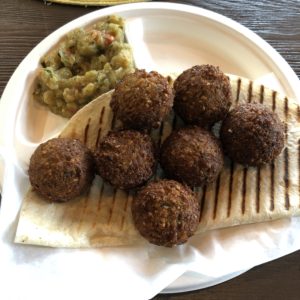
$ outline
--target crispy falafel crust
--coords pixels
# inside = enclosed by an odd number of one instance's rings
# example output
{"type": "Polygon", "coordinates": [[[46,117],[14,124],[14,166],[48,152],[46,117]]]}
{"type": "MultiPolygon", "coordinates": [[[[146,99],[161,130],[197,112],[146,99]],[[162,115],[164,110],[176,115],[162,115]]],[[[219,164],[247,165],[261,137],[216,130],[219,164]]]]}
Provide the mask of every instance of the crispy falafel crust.
{"type": "Polygon", "coordinates": [[[206,184],[215,180],[222,169],[224,163],[222,150],[219,142],[215,136],[210,132],[197,126],[193,126],[173,131],[169,137],[165,141],[162,146],[160,160],[161,165],[169,177],[185,183],[191,186],[201,186],[202,184],[206,184]]]}
{"type": "Polygon", "coordinates": [[[132,214],[134,223],[140,234],[150,242],[157,245],[170,247],[184,243],[193,235],[197,228],[199,223],[200,210],[199,203],[193,193],[188,187],[173,180],[161,180],[151,182],[145,187],[138,192],[132,203],[132,214]]]}
{"type": "Polygon", "coordinates": [[[158,128],[163,120],[169,113],[173,105],[173,90],[167,79],[155,71],[148,73],[144,70],[136,70],[134,73],[126,75],[116,86],[112,98],[110,105],[117,118],[122,121],[124,128],[135,129],[139,130],[144,129],[158,128]]]}
{"type": "Polygon", "coordinates": [[[98,148],[94,151],[94,155],[96,163],[96,168],[99,175],[105,180],[115,187],[126,190],[137,187],[144,183],[154,174],[156,166],[156,152],[154,144],[150,136],[149,135],[132,130],[123,130],[125,131],[114,132],[110,132],[102,141],[98,148]]]}
{"type": "Polygon", "coordinates": [[[31,157],[28,171],[31,184],[36,191],[45,198],[51,201],[63,202],[68,201],[80,195],[90,187],[94,177],[94,165],[91,153],[81,142],[75,139],[61,138],[54,138],[38,146],[38,147],[31,157]]]}
{"type": "Polygon", "coordinates": [[[199,125],[202,127],[209,127],[216,122],[225,118],[231,105],[232,95],[230,82],[228,77],[217,67],[210,65],[197,65],[185,71],[174,81],[175,96],[174,103],[174,108],[177,114],[187,123],[199,125]]]}
{"type": "Polygon", "coordinates": [[[284,127],[277,114],[271,111],[270,109],[263,105],[258,103],[249,103],[238,106],[232,110],[224,121],[221,128],[220,135],[225,153],[233,160],[244,165],[257,166],[270,162],[276,158],[281,152],[284,146],[284,127]]]}

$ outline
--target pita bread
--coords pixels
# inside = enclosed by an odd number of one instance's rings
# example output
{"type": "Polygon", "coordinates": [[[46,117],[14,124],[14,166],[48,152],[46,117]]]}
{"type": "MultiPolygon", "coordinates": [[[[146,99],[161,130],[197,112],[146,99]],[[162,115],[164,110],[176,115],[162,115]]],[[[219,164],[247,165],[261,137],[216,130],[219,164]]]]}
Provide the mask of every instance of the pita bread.
{"type": "MultiPolygon", "coordinates": [[[[201,205],[201,218],[197,232],[243,224],[267,221],[300,214],[300,171],[300,108],[297,102],[252,81],[235,76],[229,75],[233,92],[233,106],[241,103],[254,101],[263,103],[278,113],[279,117],[285,122],[286,146],[280,155],[272,164],[257,168],[252,167],[246,168],[226,160],[225,167],[216,182],[205,187],[194,189],[201,205]]],[[[117,190],[106,184],[97,176],[89,193],[67,203],[49,203],[40,198],[31,188],[23,201],[15,242],[56,247],[94,247],[127,245],[145,242],[133,225],[130,208],[133,194],[117,190]]],[[[61,133],[60,137],[70,137],[79,139],[90,148],[94,148],[115,124],[109,104],[112,95],[112,91],[96,99],[75,114],[61,133]]],[[[174,127],[180,126],[180,120],[171,113],[160,129],[155,130],[151,133],[155,139],[161,142],[168,136],[174,127]]],[[[160,168],[155,177],[163,175],[160,168]]]]}

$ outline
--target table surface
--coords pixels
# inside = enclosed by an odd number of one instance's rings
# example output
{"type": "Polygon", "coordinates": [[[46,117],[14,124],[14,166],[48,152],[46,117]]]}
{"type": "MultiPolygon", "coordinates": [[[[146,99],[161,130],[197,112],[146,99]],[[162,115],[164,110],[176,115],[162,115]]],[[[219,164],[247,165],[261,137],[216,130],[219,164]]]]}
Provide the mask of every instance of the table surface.
{"type": "MultiPolygon", "coordinates": [[[[86,7],[51,4],[41,0],[0,0],[0,9],[0,91],[1,95],[10,77],[17,66],[33,47],[45,37],[63,24],[93,10],[99,9],[99,7],[86,7]]],[[[254,31],[273,46],[287,61],[299,77],[300,73],[300,0],[283,0],[279,1],[267,0],[262,1],[240,0],[213,0],[207,1],[203,0],[187,0],[185,1],[164,1],[173,2],[188,3],[220,13],[237,21],[254,31]]],[[[213,300],[218,299],[247,299],[287,299],[291,300],[300,298],[300,250],[275,261],[256,267],[244,274],[227,282],[207,289],[179,294],[157,295],[154,299],[158,300],[199,299],[213,300]]]]}

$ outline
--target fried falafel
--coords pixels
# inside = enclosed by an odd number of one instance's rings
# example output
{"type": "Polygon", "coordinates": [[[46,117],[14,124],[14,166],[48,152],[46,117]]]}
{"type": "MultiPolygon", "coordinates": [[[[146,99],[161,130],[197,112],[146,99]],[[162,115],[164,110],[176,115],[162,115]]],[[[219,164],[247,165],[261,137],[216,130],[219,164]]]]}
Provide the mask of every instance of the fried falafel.
{"type": "Polygon", "coordinates": [[[160,162],[168,177],[173,178],[190,186],[199,186],[206,184],[215,180],[221,171],[224,163],[223,154],[219,141],[211,132],[196,126],[179,129],[178,131],[173,131],[163,144],[161,149],[160,162]]]}
{"type": "Polygon", "coordinates": [[[143,184],[152,176],[155,171],[156,165],[156,152],[154,143],[149,135],[132,130],[123,130],[125,131],[110,132],[102,141],[94,152],[95,162],[96,160],[96,171],[102,178],[113,186],[125,190],[137,187],[143,184]]]}
{"type": "Polygon", "coordinates": [[[200,211],[199,203],[190,188],[173,180],[161,180],[151,182],[145,187],[141,189],[133,199],[132,208],[132,214],[134,223],[141,235],[151,243],[162,246],[170,247],[184,243],[193,235],[197,228],[199,223],[200,211]]]}
{"type": "Polygon", "coordinates": [[[220,132],[220,136],[224,151],[232,160],[247,166],[258,166],[272,161],[280,154],[284,146],[284,128],[283,124],[276,113],[272,111],[263,104],[255,103],[246,103],[238,106],[231,111],[223,122],[220,132]]]}
{"type": "Polygon", "coordinates": [[[163,120],[169,113],[173,105],[173,90],[165,77],[154,71],[148,73],[144,70],[136,70],[134,73],[126,75],[116,86],[112,98],[110,105],[117,119],[122,121],[124,128],[141,130],[145,129],[158,128],[163,120]]]}
{"type": "Polygon", "coordinates": [[[65,202],[80,195],[90,187],[94,177],[94,171],[92,154],[79,140],[64,138],[55,138],[39,145],[31,157],[28,172],[31,185],[39,194],[50,201],[61,202],[65,202]]]}
{"type": "Polygon", "coordinates": [[[230,82],[227,76],[217,67],[210,65],[197,65],[183,72],[174,82],[175,95],[174,102],[174,109],[176,112],[186,123],[198,125],[202,127],[210,127],[215,123],[225,118],[231,105],[232,95],[230,82]]]}

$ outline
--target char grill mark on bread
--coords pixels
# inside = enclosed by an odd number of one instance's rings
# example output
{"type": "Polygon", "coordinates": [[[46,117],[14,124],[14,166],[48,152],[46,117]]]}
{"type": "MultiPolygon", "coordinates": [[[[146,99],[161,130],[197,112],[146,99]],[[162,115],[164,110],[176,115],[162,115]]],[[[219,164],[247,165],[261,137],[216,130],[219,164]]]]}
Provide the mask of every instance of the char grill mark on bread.
{"type": "MultiPolygon", "coordinates": [[[[246,166],[243,170],[243,179],[242,196],[242,200],[241,209],[243,215],[245,212],[246,207],[246,203],[247,185],[247,179],[248,169],[246,166]]],[[[251,103],[252,99],[252,93],[253,85],[253,81],[249,81],[248,89],[247,102],[250,103],[251,103]]]]}
{"type": "MultiPolygon", "coordinates": [[[[284,168],[285,176],[284,174],[285,190],[285,207],[288,211],[290,207],[289,190],[289,151],[287,146],[286,146],[284,150],[284,168]]],[[[285,140],[287,145],[288,140],[288,134],[289,136],[288,130],[289,114],[288,116],[289,110],[289,102],[287,97],[285,97],[284,100],[284,106],[285,124],[284,128],[285,134],[285,140]]]]}
{"type": "Polygon", "coordinates": [[[270,179],[270,210],[273,211],[274,211],[275,207],[274,194],[275,186],[274,181],[275,183],[275,166],[274,162],[271,162],[270,167],[271,174],[270,179]]]}
{"type": "Polygon", "coordinates": [[[299,202],[298,206],[300,209],[300,139],[298,139],[298,194],[299,202]]]}
{"type": "Polygon", "coordinates": [[[274,113],[276,110],[276,101],[277,93],[278,92],[274,91],[272,93],[272,109],[274,113]]]}
{"type": "Polygon", "coordinates": [[[199,222],[201,222],[204,209],[206,196],[206,187],[205,185],[202,189],[202,195],[201,200],[200,213],[199,222]]]}
{"type": "Polygon", "coordinates": [[[259,101],[262,105],[264,101],[264,87],[262,84],[260,88],[259,99],[259,101]]]}
{"type": "Polygon", "coordinates": [[[247,98],[248,103],[251,103],[252,99],[252,93],[253,85],[253,81],[251,81],[249,82],[248,93],[248,100],[247,98]]]}
{"type": "Polygon", "coordinates": [[[88,137],[89,130],[90,124],[91,119],[89,117],[88,120],[84,130],[84,138],[83,143],[86,145],[88,137]]]}
{"type": "Polygon", "coordinates": [[[237,105],[240,99],[240,92],[241,88],[242,80],[241,78],[238,78],[237,82],[237,86],[236,97],[235,104],[237,105]]]}
{"type": "Polygon", "coordinates": [[[231,160],[230,167],[230,171],[229,188],[228,198],[227,213],[227,218],[231,217],[230,216],[232,203],[232,195],[233,183],[234,171],[235,167],[235,163],[232,161],[231,160]]]}
{"type": "Polygon", "coordinates": [[[95,148],[99,145],[101,133],[102,128],[101,127],[103,122],[103,118],[105,113],[105,106],[103,106],[101,110],[100,116],[99,119],[99,127],[97,132],[97,136],[95,144],[95,148]]]}
{"type": "Polygon", "coordinates": [[[256,213],[259,213],[260,211],[260,194],[261,190],[260,186],[261,176],[261,167],[259,166],[258,168],[257,166],[256,182],[256,213]]]}
{"type": "MultiPolygon", "coordinates": [[[[260,201],[261,186],[260,188],[261,182],[261,167],[259,166],[257,167],[256,184],[256,213],[259,213],[260,211],[260,201]]],[[[259,103],[262,104],[263,104],[264,100],[264,87],[265,86],[261,85],[259,95],[259,103]]]]}
{"type": "MultiPolygon", "coordinates": [[[[275,207],[274,195],[275,191],[274,180],[275,182],[275,165],[273,161],[272,161],[270,165],[270,211],[274,211],[275,207]]],[[[278,92],[274,91],[272,93],[272,111],[275,112],[276,110],[276,99],[277,93],[278,92]]]]}
{"type": "Polygon", "coordinates": [[[216,182],[215,195],[214,207],[213,218],[214,219],[216,218],[218,203],[219,197],[219,193],[220,185],[221,175],[219,175],[216,182]]]}
{"type": "Polygon", "coordinates": [[[245,213],[246,205],[247,188],[247,178],[248,168],[245,167],[243,170],[243,181],[242,192],[242,196],[241,211],[243,215],[245,213]]]}

